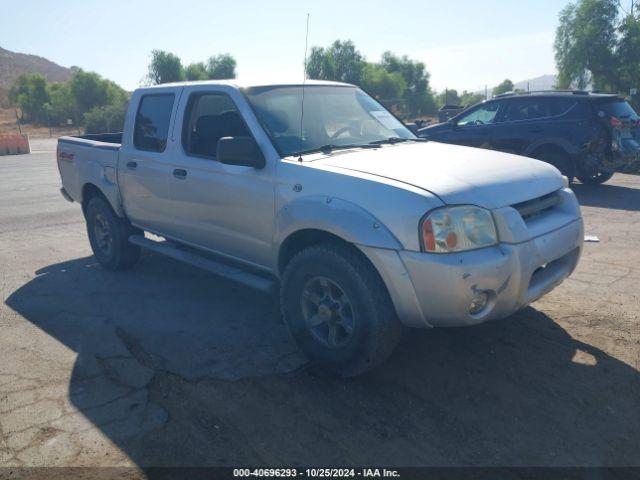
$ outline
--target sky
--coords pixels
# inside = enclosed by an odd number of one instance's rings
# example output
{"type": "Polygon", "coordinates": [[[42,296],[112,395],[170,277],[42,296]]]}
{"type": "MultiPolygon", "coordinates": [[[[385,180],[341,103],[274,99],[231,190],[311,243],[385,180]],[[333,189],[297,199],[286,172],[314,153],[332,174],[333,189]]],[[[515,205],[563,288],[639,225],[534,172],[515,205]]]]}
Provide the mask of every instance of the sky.
{"type": "Polygon", "coordinates": [[[303,78],[306,14],[310,13],[309,46],[326,46],[338,39],[351,39],[368,61],[377,61],[386,50],[424,62],[431,75],[431,85],[436,90],[452,89],[476,91],[496,85],[507,77],[515,82],[556,72],[552,46],[560,10],[567,4],[568,0],[494,0],[352,1],[344,0],[298,1],[134,0],[19,0],[3,4],[0,25],[0,48],[39,55],[67,67],[75,65],[113,80],[128,90],[136,88],[144,80],[152,49],[163,49],[177,54],[185,65],[219,53],[229,53],[236,57],[238,77],[260,81],[303,78]]]}

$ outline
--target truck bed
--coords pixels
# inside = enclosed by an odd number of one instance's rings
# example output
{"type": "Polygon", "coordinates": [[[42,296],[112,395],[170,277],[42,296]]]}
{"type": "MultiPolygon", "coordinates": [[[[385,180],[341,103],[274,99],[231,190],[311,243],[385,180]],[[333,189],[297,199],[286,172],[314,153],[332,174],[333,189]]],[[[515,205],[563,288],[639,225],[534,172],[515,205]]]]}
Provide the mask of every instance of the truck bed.
{"type": "Polygon", "coordinates": [[[115,210],[118,206],[117,167],[122,138],[122,133],[107,133],[105,134],[60,137],[58,141],[57,161],[62,181],[63,195],[67,198],[81,203],[86,187],[91,184],[98,187],[111,203],[115,210]]]}
{"type": "Polygon", "coordinates": [[[65,136],[60,138],[58,142],[73,143],[96,148],[115,149],[119,149],[122,142],[122,132],[117,133],[87,134],[86,135],[72,136],[65,136]]]}

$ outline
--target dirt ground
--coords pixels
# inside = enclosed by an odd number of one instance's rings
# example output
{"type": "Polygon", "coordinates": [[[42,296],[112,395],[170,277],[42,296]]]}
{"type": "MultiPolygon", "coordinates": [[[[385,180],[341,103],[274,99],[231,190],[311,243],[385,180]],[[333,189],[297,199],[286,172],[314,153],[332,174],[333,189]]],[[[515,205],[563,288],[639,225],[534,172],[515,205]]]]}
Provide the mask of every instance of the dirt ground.
{"type": "Polygon", "coordinates": [[[104,272],[92,259],[79,206],[65,202],[57,191],[59,180],[51,145],[44,142],[35,154],[0,158],[0,466],[179,466],[250,465],[273,466],[313,465],[600,466],[640,466],[640,176],[617,175],[603,187],[574,186],[583,208],[587,234],[599,237],[599,243],[586,243],[581,263],[573,276],[551,294],[510,318],[476,327],[410,332],[386,365],[353,381],[340,381],[314,376],[286,334],[275,300],[171,260],[148,254],[130,273],[104,272]]]}
{"type": "Polygon", "coordinates": [[[13,134],[22,132],[23,134],[27,134],[31,137],[43,138],[56,137],[64,135],[78,135],[78,129],[71,127],[53,127],[50,132],[49,128],[45,126],[36,126],[29,124],[22,125],[18,128],[14,109],[8,108],[3,108],[0,105],[0,134],[13,134]]]}

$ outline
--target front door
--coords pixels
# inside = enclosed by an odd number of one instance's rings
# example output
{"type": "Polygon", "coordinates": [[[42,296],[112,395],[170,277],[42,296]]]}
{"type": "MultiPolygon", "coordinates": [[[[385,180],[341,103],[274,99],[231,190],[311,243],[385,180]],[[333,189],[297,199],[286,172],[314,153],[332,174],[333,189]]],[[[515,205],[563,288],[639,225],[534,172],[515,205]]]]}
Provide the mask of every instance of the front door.
{"type": "Polygon", "coordinates": [[[182,97],[178,125],[183,125],[181,142],[176,142],[168,183],[171,200],[171,207],[168,212],[171,224],[166,231],[168,235],[221,254],[246,260],[259,266],[267,267],[271,266],[274,210],[275,165],[268,163],[264,169],[221,164],[216,158],[217,144],[221,137],[253,136],[236,104],[241,98],[232,98],[239,93],[231,89],[227,91],[205,86],[195,88],[182,97]]]}
{"type": "Polygon", "coordinates": [[[488,102],[477,107],[457,118],[453,125],[453,129],[451,133],[451,143],[475,147],[486,148],[493,148],[492,141],[492,135],[500,108],[500,102],[488,102]]]}

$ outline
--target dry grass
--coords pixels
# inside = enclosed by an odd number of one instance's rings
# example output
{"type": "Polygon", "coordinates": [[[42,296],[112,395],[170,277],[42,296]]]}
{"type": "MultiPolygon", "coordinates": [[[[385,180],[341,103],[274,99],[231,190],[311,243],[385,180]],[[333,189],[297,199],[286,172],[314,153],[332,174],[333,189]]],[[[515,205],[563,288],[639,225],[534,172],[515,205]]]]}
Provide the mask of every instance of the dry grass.
{"type": "MultiPolygon", "coordinates": [[[[3,108],[0,107],[0,134],[15,133],[19,133],[19,129],[16,122],[15,112],[13,109],[3,108]]],[[[45,126],[36,126],[29,124],[21,125],[22,134],[27,134],[32,137],[46,137],[50,136],[49,129],[45,126]]],[[[78,135],[78,129],[73,127],[56,127],[51,129],[51,136],[56,137],[64,135],[78,135]]]]}

